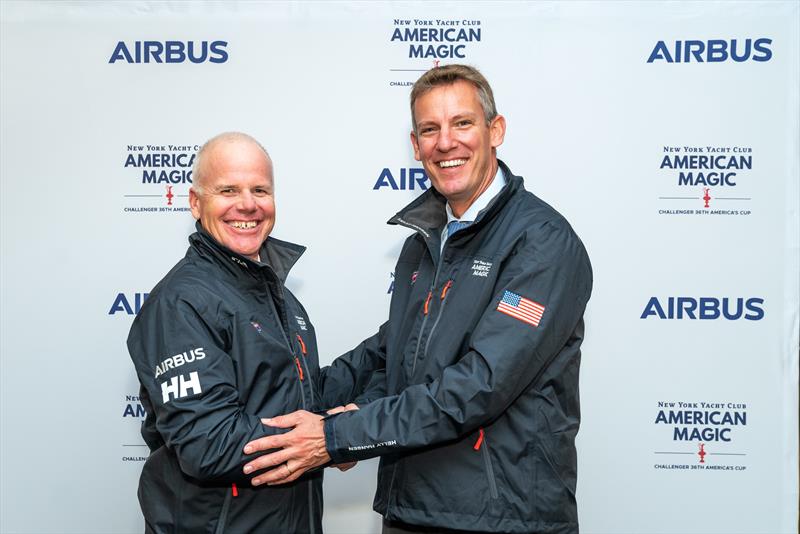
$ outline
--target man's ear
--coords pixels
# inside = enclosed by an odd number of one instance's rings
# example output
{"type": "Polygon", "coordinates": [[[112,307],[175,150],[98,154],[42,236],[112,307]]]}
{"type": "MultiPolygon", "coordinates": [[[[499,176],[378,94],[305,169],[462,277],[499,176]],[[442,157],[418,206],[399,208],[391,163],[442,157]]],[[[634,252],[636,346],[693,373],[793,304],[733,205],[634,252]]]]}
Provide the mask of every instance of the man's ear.
{"type": "Polygon", "coordinates": [[[194,189],[190,187],[189,192],[189,203],[192,215],[195,219],[199,220],[201,211],[200,208],[200,198],[194,189]]]}
{"type": "Polygon", "coordinates": [[[506,123],[505,119],[502,115],[497,115],[489,124],[491,148],[497,148],[503,143],[506,129],[506,123]]]}
{"type": "Polygon", "coordinates": [[[412,129],[410,136],[411,141],[414,151],[414,156],[416,161],[421,161],[421,160],[417,138],[415,133],[412,129]]]}

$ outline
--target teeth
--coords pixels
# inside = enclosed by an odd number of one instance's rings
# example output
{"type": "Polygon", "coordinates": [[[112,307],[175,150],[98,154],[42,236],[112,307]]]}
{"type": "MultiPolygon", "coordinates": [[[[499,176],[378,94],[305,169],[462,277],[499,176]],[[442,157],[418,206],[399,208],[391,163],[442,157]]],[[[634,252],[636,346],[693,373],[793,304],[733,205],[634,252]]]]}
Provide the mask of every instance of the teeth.
{"type": "Polygon", "coordinates": [[[257,224],[255,221],[235,221],[228,224],[236,228],[245,229],[255,228],[257,224]]]}
{"type": "Polygon", "coordinates": [[[442,168],[446,168],[458,166],[465,164],[467,160],[465,159],[457,159],[455,160],[451,160],[443,161],[439,162],[439,166],[442,168]]]}

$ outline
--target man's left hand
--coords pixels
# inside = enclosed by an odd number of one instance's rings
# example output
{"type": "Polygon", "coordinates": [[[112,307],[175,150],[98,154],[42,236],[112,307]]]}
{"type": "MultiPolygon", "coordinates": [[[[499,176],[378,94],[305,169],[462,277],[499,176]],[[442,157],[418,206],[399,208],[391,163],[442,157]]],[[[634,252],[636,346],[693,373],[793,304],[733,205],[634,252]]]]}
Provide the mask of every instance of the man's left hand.
{"type": "Polygon", "coordinates": [[[255,476],[252,481],[253,486],[264,484],[284,484],[295,480],[308,470],[331,461],[325,446],[323,417],[306,411],[301,410],[289,414],[268,419],[262,419],[262,423],[272,427],[294,429],[286,433],[260,438],[247,443],[244,448],[244,454],[251,454],[261,451],[280,449],[274,452],[260,456],[245,465],[243,470],[246,475],[265,469],[269,470],[255,476]]]}

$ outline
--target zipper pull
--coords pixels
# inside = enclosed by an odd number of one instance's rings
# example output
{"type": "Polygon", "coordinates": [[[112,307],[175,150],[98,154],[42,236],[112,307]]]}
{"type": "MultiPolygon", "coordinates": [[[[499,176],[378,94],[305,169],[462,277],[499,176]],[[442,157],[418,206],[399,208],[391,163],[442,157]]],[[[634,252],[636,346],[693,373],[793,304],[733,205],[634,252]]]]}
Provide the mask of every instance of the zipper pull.
{"type": "Polygon", "coordinates": [[[432,296],[432,291],[429,291],[428,295],[425,301],[423,311],[425,316],[426,315],[428,314],[428,308],[430,300],[432,296]]]}
{"type": "Polygon", "coordinates": [[[298,357],[295,357],[295,362],[298,370],[300,381],[304,380],[303,370],[300,362],[298,357]]]}
{"type": "Polygon", "coordinates": [[[238,489],[236,483],[232,483],[232,496],[234,497],[238,497],[238,489]]]}
{"type": "Polygon", "coordinates": [[[302,354],[306,356],[307,352],[306,346],[302,338],[298,333],[296,336],[299,342],[302,354]]]}
{"type": "Polygon", "coordinates": [[[483,428],[479,428],[479,435],[473,447],[473,449],[477,451],[480,450],[482,444],[484,440],[484,430],[483,428]]]}
{"type": "Polygon", "coordinates": [[[446,294],[450,288],[452,286],[453,282],[452,280],[448,280],[446,284],[444,285],[440,298],[440,300],[444,300],[446,294]]]}

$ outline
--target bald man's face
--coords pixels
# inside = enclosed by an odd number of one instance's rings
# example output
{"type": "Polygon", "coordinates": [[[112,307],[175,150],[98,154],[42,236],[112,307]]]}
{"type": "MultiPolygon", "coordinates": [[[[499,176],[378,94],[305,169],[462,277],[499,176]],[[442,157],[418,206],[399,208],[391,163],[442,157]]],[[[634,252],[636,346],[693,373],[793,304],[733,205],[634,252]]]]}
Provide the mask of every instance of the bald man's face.
{"type": "Polygon", "coordinates": [[[260,147],[250,142],[237,140],[233,141],[222,141],[208,148],[209,152],[205,154],[203,182],[198,184],[202,189],[201,195],[190,189],[190,205],[194,218],[199,219],[204,229],[220,243],[235,252],[252,259],[257,259],[260,247],[274,227],[275,211],[272,169],[271,163],[260,147]]]}

